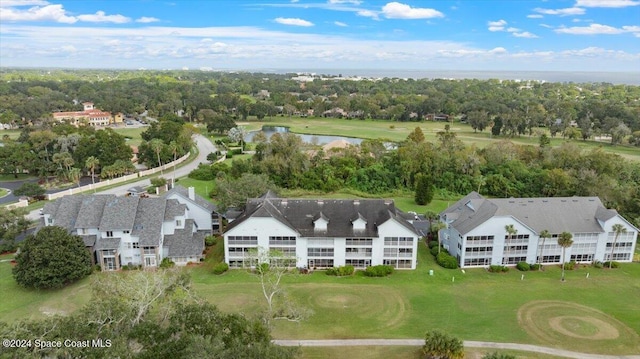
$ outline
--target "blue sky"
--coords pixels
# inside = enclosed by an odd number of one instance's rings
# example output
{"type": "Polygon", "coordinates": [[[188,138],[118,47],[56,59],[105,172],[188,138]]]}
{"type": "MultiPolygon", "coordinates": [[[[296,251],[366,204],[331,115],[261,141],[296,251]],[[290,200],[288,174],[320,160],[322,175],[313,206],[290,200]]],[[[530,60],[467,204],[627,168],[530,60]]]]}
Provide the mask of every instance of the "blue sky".
{"type": "Polygon", "coordinates": [[[301,71],[315,69],[496,70],[566,71],[640,71],[640,0],[410,0],[388,1],[344,0],[274,0],[168,1],[134,0],[86,1],[0,0],[0,66],[89,68],[226,69],[277,69],[301,71]]]}

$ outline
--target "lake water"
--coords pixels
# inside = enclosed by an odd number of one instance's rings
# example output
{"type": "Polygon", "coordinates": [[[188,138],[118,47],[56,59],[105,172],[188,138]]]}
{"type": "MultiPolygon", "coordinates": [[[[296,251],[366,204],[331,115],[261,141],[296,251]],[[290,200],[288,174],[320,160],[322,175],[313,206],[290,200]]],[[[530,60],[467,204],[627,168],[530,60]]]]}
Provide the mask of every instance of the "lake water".
{"type": "MultiPolygon", "coordinates": [[[[344,140],[350,143],[355,145],[359,145],[363,140],[359,138],[346,137],[342,136],[321,135],[295,134],[300,137],[301,137],[302,141],[307,143],[311,143],[315,144],[322,145],[329,143],[336,140],[344,140]]],[[[263,126],[262,131],[253,131],[249,132],[245,138],[245,142],[252,142],[253,137],[259,132],[263,132],[269,139],[273,134],[278,133],[289,133],[289,127],[275,126],[263,126]]]]}

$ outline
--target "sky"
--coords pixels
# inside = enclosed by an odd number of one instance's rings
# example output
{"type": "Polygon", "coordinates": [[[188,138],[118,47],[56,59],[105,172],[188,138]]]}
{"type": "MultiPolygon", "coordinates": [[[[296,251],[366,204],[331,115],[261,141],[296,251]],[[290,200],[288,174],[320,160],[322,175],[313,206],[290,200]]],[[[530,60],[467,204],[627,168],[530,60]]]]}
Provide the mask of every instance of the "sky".
{"type": "Polygon", "coordinates": [[[363,69],[506,71],[640,71],[640,0],[404,0],[394,1],[340,0],[167,0],[50,1],[42,0],[0,0],[0,67],[51,67],[74,68],[261,70],[309,71],[315,69],[363,69]]]}

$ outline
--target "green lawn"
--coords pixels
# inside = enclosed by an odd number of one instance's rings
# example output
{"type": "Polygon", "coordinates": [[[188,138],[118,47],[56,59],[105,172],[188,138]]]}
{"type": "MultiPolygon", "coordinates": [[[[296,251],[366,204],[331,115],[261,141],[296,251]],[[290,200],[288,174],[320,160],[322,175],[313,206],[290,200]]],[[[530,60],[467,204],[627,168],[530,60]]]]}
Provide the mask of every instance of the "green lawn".
{"type": "Polygon", "coordinates": [[[127,144],[135,146],[139,146],[142,141],[141,134],[143,132],[148,128],[146,127],[140,127],[136,128],[126,127],[119,127],[117,128],[113,128],[115,132],[119,133],[127,138],[127,144]]]}
{"type": "MultiPolygon", "coordinates": [[[[358,346],[354,347],[301,347],[299,352],[300,354],[300,359],[322,359],[345,358],[372,359],[417,359],[421,358],[421,347],[385,346],[375,346],[373,347],[358,346]]],[[[544,354],[507,350],[494,350],[469,348],[465,350],[465,358],[479,358],[488,353],[496,352],[514,355],[519,359],[558,359],[559,357],[544,354]]]]}
{"type": "MultiPolygon", "coordinates": [[[[286,285],[292,297],[316,313],[303,323],[277,322],[273,332],[275,338],[290,339],[368,338],[421,338],[428,329],[441,329],[466,340],[524,343],[556,347],[581,352],[628,354],[640,352],[640,305],[635,299],[640,289],[640,267],[639,263],[626,264],[615,270],[582,268],[567,272],[567,282],[560,282],[560,267],[550,265],[544,272],[526,272],[522,281],[522,273],[514,269],[505,274],[491,274],[482,269],[470,269],[464,274],[459,270],[445,270],[436,265],[422,244],[418,256],[419,266],[416,271],[399,271],[387,278],[368,278],[359,274],[346,278],[327,277],[322,271],[286,278],[286,285]],[[519,321],[519,309],[522,317],[531,312],[534,317],[561,317],[563,311],[574,317],[593,317],[608,324],[616,334],[615,339],[594,340],[574,337],[537,335],[531,328],[541,323],[519,321]],[[434,276],[427,275],[430,268],[436,272],[434,276]],[[536,303],[533,311],[526,309],[536,303]]],[[[192,269],[194,285],[198,292],[224,311],[233,311],[253,315],[264,305],[256,278],[243,270],[233,270],[222,276],[213,276],[206,266],[192,269]]]]}
{"type": "MultiPolygon", "coordinates": [[[[583,268],[567,272],[565,283],[560,282],[560,269],[552,265],[542,272],[526,272],[522,281],[522,273],[515,270],[502,274],[491,274],[482,269],[467,270],[464,274],[459,270],[445,270],[436,265],[422,243],[418,255],[419,265],[416,271],[399,271],[386,278],[368,278],[359,274],[344,278],[326,276],[323,271],[287,277],[284,284],[293,299],[315,312],[307,321],[299,323],[279,321],[273,326],[274,338],[291,339],[366,338],[421,338],[428,329],[441,329],[465,340],[525,343],[555,347],[582,352],[617,354],[631,354],[640,352],[640,305],[636,299],[640,290],[640,267],[638,263],[625,264],[615,270],[583,268]],[[590,339],[536,333],[534,329],[541,325],[536,318],[561,318],[568,315],[567,327],[582,317],[596,318],[608,332],[604,339],[590,339]],[[428,273],[430,268],[436,271],[432,277],[428,273]],[[532,318],[530,322],[523,320],[528,314],[532,318]]],[[[10,262],[0,262],[0,286],[4,292],[0,307],[0,320],[11,321],[21,318],[38,318],[50,313],[65,313],[78,308],[89,299],[91,277],[59,291],[32,291],[18,287],[11,276],[10,262]]],[[[254,316],[264,307],[257,278],[243,270],[232,270],[220,276],[211,274],[212,262],[190,269],[196,292],[225,311],[254,316]]],[[[344,349],[353,358],[412,357],[414,348],[344,349]]],[[[338,349],[303,349],[304,358],[328,357],[338,349]]],[[[583,323],[576,333],[586,336],[598,333],[598,328],[583,323]]],[[[550,358],[542,356],[525,356],[529,358],[550,358]]]]}
{"type": "MultiPolygon", "coordinates": [[[[264,125],[280,125],[290,127],[290,132],[305,134],[332,135],[374,139],[387,139],[393,141],[400,141],[406,139],[407,135],[417,127],[421,128],[427,141],[436,141],[436,133],[443,130],[446,122],[397,122],[377,120],[367,120],[320,118],[273,117],[262,121],[255,121],[238,123],[245,126],[249,130],[259,130],[264,125]]],[[[451,125],[451,131],[457,133],[458,138],[468,145],[474,145],[480,148],[484,147],[490,143],[507,139],[515,143],[522,144],[538,145],[538,137],[523,136],[511,138],[499,137],[492,137],[489,130],[475,133],[470,125],[456,122],[451,125]]],[[[640,161],[640,149],[636,147],[619,145],[613,146],[606,142],[571,140],[572,142],[585,149],[590,149],[601,147],[606,151],[620,154],[626,158],[640,161]]],[[[559,136],[551,139],[551,146],[557,146],[568,141],[559,136]]],[[[538,128],[537,131],[548,131],[543,128],[538,128]]]]}

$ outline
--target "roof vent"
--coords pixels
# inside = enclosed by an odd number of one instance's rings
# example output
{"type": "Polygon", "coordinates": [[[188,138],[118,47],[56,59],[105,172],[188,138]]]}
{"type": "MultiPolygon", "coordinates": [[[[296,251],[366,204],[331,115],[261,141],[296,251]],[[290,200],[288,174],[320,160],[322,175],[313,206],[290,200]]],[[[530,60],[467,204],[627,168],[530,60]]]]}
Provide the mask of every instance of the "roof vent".
{"type": "Polygon", "coordinates": [[[288,201],[287,199],[283,199],[282,198],[281,203],[283,206],[287,206],[288,202],[288,201]]]}
{"type": "Polygon", "coordinates": [[[318,205],[322,205],[324,204],[324,200],[323,199],[319,199],[318,201],[317,199],[317,203],[318,205]]]}
{"type": "Polygon", "coordinates": [[[354,201],[353,199],[353,204],[355,205],[359,205],[360,203],[359,199],[355,199],[354,201]]]}

